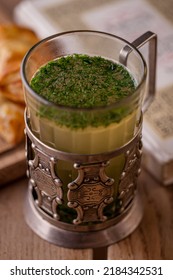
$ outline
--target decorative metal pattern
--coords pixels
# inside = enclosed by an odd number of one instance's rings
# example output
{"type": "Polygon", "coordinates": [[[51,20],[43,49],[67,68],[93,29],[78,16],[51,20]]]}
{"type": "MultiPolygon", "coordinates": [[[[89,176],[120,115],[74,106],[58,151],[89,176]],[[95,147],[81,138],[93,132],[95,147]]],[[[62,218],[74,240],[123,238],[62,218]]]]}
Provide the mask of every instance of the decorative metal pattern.
{"type": "Polygon", "coordinates": [[[68,184],[69,191],[68,192],[68,206],[75,209],[77,212],[77,218],[72,222],[75,224],[79,224],[83,222],[89,222],[104,221],[108,218],[103,215],[103,211],[104,207],[113,201],[113,195],[114,191],[113,187],[114,179],[108,177],[105,173],[105,168],[108,164],[108,162],[105,163],[103,162],[92,164],[74,164],[74,168],[78,169],[78,176],[76,180],[68,184]]]}
{"type": "Polygon", "coordinates": [[[119,212],[123,212],[128,205],[132,200],[134,198],[135,192],[137,188],[137,178],[139,175],[141,170],[140,168],[142,152],[142,140],[141,142],[142,135],[139,135],[138,140],[138,141],[135,146],[131,146],[133,147],[125,153],[125,164],[123,172],[122,172],[120,180],[118,190],[119,188],[119,195],[118,197],[120,205],[120,209],[119,212]]]}
{"type": "Polygon", "coordinates": [[[33,197],[34,202],[37,209],[42,211],[42,216],[47,220],[52,219],[51,222],[57,226],[64,227],[67,229],[75,231],[85,231],[92,226],[92,230],[96,230],[107,227],[114,224],[124,216],[125,211],[131,207],[135,196],[137,185],[137,178],[140,172],[140,164],[142,152],[141,131],[141,124],[136,135],[132,140],[122,147],[114,151],[98,155],[79,155],[62,152],[49,147],[43,143],[33,135],[26,121],[27,146],[28,174],[30,181],[30,185],[37,195],[33,197]],[[124,167],[118,185],[118,197],[115,193],[115,187],[114,180],[106,175],[106,168],[109,164],[109,160],[119,156],[124,154],[125,160],[124,167]],[[76,179],[68,183],[68,186],[63,185],[62,180],[55,171],[55,166],[58,173],[58,160],[69,161],[73,163],[73,168],[78,171],[76,179]],[[73,218],[72,223],[67,223],[64,219],[63,212],[65,211],[70,214],[69,209],[73,209],[73,218]],[[107,218],[104,208],[111,203],[116,205],[112,209],[111,220],[107,218]],[[60,203],[63,206],[63,211],[60,210],[60,203]],[[63,187],[69,189],[63,191],[63,187]],[[76,218],[74,215],[76,210],[76,218]],[[119,209],[116,208],[119,204],[119,209]]]}
{"type": "MultiPolygon", "coordinates": [[[[52,215],[55,219],[59,219],[59,216],[57,212],[57,206],[62,203],[63,192],[62,191],[62,183],[60,179],[56,176],[55,171],[55,165],[57,161],[54,157],[50,157],[33,144],[31,146],[34,153],[34,159],[30,159],[29,159],[28,163],[29,167],[29,172],[30,182],[37,194],[37,198],[36,202],[38,206],[45,210],[48,213],[52,215]]],[[[27,157],[31,158],[31,154],[27,157]]]]}

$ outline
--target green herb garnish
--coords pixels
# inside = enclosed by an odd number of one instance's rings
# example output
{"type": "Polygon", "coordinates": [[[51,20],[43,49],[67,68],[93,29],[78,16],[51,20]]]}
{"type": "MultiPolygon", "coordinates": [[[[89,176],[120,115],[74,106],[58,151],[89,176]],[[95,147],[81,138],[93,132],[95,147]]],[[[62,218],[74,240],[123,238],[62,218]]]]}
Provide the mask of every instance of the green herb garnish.
{"type": "MultiPolygon", "coordinates": [[[[54,104],[77,108],[93,108],[101,106],[107,106],[133,93],[135,89],[134,80],[126,69],[121,65],[98,56],[94,56],[94,57],[86,55],[75,54],[64,57],[62,57],[48,63],[40,68],[31,81],[31,86],[33,90],[44,98],[54,103],[54,104]]],[[[59,124],[75,128],[83,128],[89,125],[93,126],[106,125],[111,124],[109,123],[119,121],[124,115],[125,108],[122,108],[117,111],[113,110],[106,112],[100,117],[92,116],[94,117],[88,116],[88,113],[83,113],[81,110],[80,115],[81,116],[75,115],[80,113],[64,112],[61,112],[61,114],[57,114],[55,108],[47,108],[43,107],[40,111],[40,115],[49,119],[52,119],[59,124]]]]}

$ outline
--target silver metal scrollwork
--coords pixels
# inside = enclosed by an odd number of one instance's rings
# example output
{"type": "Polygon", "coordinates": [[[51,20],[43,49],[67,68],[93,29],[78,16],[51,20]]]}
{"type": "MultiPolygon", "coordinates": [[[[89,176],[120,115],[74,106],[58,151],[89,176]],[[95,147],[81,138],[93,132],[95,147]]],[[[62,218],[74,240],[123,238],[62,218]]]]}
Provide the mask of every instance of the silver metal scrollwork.
{"type": "Polygon", "coordinates": [[[35,137],[27,124],[28,120],[26,122],[27,147],[28,175],[30,182],[30,186],[32,189],[33,202],[37,210],[40,211],[45,220],[53,219],[50,221],[56,225],[68,229],[69,227],[74,231],[84,230],[89,225],[90,229],[99,229],[115,224],[117,220],[119,221],[126,210],[132,206],[132,202],[135,196],[137,187],[137,178],[140,172],[140,166],[142,151],[141,133],[142,125],[142,119],[138,131],[131,141],[122,147],[111,152],[93,155],[85,155],[73,154],[56,150],[48,146],[35,137]],[[116,187],[119,190],[115,192],[115,184],[114,179],[107,176],[106,169],[109,164],[109,160],[119,156],[123,155],[125,160],[124,167],[116,187]],[[72,163],[74,168],[77,172],[76,180],[74,179],[66,185],[58,175],[58,164],[59,160],[67,161],[72,163]],[[64,218],[64,210],[68,216],[73,212],[72,216],[68,222],[64,218]],[[112,215],[108,217],[105,210],[110,205],[112,215]]]}
{"type": "Polygon", "coordinates": [[[68,185],[69,190],[67,195],[69,200],[68,205],[69,207],[74,208],[77,212],[77,218],[72,222],[75,224],[79,224],[83,222],[89,222],[104,221],[108,218],[103,215],[103,211],[104,207],[113,201],[113,196],[114,190],[113,186],[114,182],[114,179],[108,177],[105,172],[105,168],[108,164],[108,162],[98,162],[100,163],[88,164],[74,164],[74,168],[78,170],[78,175],[77,179],[69,184],[68,185]]]}
{"type": "Polygon", "coordinates": [[[130,150],[126,151],[125,156],[125,165],[122,173],[121,176],[118,188],[119,190],[119,195],[118,197],[120,205],[120,209],[119,212],[123,212],[135,196],[135,192],[137,188],[137,179],[141,171],[140,166],[141,162],[142,150],[142,140],[141,142],[142,135],[140,135],[138,141],[135,146],[133,146],[130,150]]]}
{"type": "Polygon", "coordinates": [[[37,195],[36,204],[37,202],[38,207],[40,207],[50,214],[56,219],[59,219],[59,216],[57,212],[57,206],[62,203],[63,194],[62,189],[62,183],[60,179],[55,173],[55,164],[57,164],[57,160],[53,157],[49,157],[47,154],[42,151],[32,143],[31,147],[33,152],[34,152],[34,159],[29,159],[28,163],[29,169],[30,182],[37,195]]]}

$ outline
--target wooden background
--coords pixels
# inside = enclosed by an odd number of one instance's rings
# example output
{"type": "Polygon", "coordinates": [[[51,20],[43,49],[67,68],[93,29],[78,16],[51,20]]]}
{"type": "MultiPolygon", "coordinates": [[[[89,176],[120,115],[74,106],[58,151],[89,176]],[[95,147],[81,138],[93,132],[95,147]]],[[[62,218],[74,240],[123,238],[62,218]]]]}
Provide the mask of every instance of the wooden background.
{"type": "MultiPolygon", "coordinates": [[[[130,260],[139,259],[146,260],[150,259],[154,260],[159,259],[164,260],[168,259],[173,260],[173,186],[164,187],[157,182],[143,169],[139,181],[139,186],[142,192],[144,207],[144,217],[139,227],[127,238],[107,248],[78,250],[66,249],[50,244],[40,238],[31,231],[25,223],[23,215],[24,203],[27,186],[27,179],[24,177],[6,185],[0,188],[0,259],[53,259],[73,260],[92,259],[107,259],[114,260],[118,259],[123,260],[127,259],[130,260]]],[[[0,23],[7,23],[12,21],[13,8],[20,0],[0,0],[0,23]]],[[[159,5],[162,5],[163,1],[158,1],[159,5]]],[[[3,161],[0,162],[3,166],[3,161]]]]}

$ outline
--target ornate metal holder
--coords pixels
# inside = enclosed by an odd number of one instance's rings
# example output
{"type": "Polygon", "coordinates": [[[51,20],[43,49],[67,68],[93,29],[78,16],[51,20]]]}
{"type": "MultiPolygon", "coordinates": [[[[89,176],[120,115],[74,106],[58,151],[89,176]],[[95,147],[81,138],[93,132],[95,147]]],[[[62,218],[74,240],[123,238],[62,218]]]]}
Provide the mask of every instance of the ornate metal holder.
{"type": "MultiPolygon", "coordinates": [[[[97,154],[77,154],[64,152],[50,147],[37,138],[32,132],[33,126],[30,127],[30,121],[25,115],[26,129],[26,135],[29,185],[25,210],[26,221],[33,230],[41,237],[60,246],[71,248],[89,248],[102,247],[116,242],[128,236],[138,225],[142,217],[142,205],[137,187],[137,178],[140,172],[140,164],[142,152],[141,132],[142,118],[138,126],[138,130],[133,138],[127,143],[114,151],[97,154]],[[113,169],[111,164],[114,160],[118,160],[121,156],[123,162],[121,174],[112,178],[108,175],[108,167],[113,169]],[[73,177],[68,177],[68,184],[60,171],[60,165],[62,161],[71,166],[73,177]]],[[[145,112],[154,97],[155,89],[157,36],[149,30],[130,44],[123,39],[107,33],[86,30],[66,32],[52,36],[42,41],[29,51],[23,61],[22,68],[22,76],[28,112],[28,117],[34,115],[38,122],[37,115],[39,106],[46,108],[53,105],[36,94],[30,87],[30,80],[38,69],[48,61],[69,53],[97,53],[99,45],[99,54],[106,58],[108,53],[110,58],[118,61],[129,69],[133,73],[139,84],[133,96],[133,111],[138,105],[139,115],[141,111],[145,112]],[[143,103],[143,91],[147,75],[147,69],[145,61],[137,49],[149,42],[148,71],[148,89],[143,103]]],[[[134,126],[136,130],[138,119],[134,126]]]]}
{"type": "Polygon", "coordinates": [[[27,153],[28,167],[29,186],[25,211],[26,220],[29,225],[38,235],[47,240],[60,246],[71,248],[87,248],[102,247],[118,241],[124,238],[132,232],[138,225],[142,217],[142,208],[138,191],[137,190],[137,178],[140,172],[140,164],[142,152],[141,132],[142,120],[135,136],[132,140],[122,147],[111,152],[93,155],[81,155],[68,153],[56,150],[46,145],[33,135],[30,128],[29,119],[26,118],[26,131],[27,145],[26,149],[27,153]],[[123,170],[119,179],[117,196],[114,195],[114,180],[106,175],[106,167],[111,159],[119,156],[124,155],[125,161],[123,170]],[[68,184],[68,191],[64,191],[63,181],[58,175],[58,160],[71,161],[77,173],[76,179],[68,184]],[[65,221],[62,211],[62,207],[66,211],[67,215],[74,217],[70,222],[65,221]],[[106,210],[109,206],[111,210],[111,217],[106,215],[106,210]],[[118,205],[115,210],[115,204],[118,205]]]}

